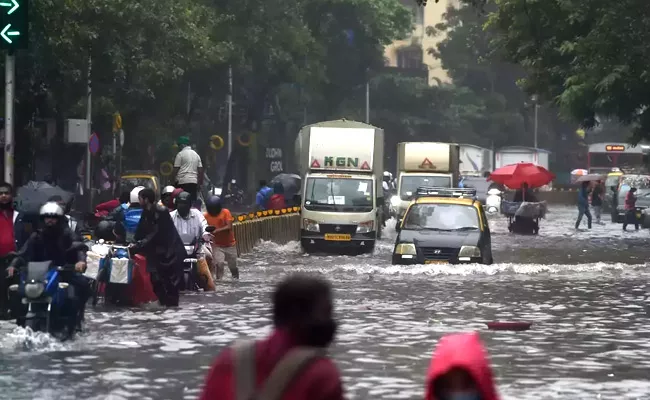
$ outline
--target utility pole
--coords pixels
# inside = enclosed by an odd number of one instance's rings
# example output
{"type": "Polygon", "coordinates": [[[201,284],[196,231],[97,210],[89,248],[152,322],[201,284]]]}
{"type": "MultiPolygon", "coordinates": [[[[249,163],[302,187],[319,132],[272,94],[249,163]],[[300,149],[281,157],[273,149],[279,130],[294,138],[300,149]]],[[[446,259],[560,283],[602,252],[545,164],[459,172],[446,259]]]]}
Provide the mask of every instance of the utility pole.
{"type": "Polygon", "coordinates": [[[532,99],[532,100],[534,104],[534,148],[537,149],[538,145],[538,111],[539,107],[538,102],[538,96],[533,94],[532,99]]]}
{"type": "Polygon", "coordinates": [[[370,89],[369,82],[366,82],[366,101],[365,110],[366,114],[365,119],[367,124],[371,123],[370,122],[370,89]]]}
{"type": "MultiPolygon", "coordinates": [[[[89,140],[92,132],[92,82],[91,78],[92,68],[92,57],[90,54],[88,60],[87,83],[87,108],[86,112],[87,134],[89,140]]],[[[91,156],[90,147],[87,142],[86,149],[85,181],[86,188],[89,198],[89,210],[92,210],[93,202],[93,198],[91,186],[92,181],[91,176],[92,171],[91,166],[91,156]]]]}
{"type": "Polygon", "coordinates": [[[229,161],[232,151],[232,117],[233,95],[233,83],[232,66],[229,66],[228,73],[229,88],[228,93],[227,99],[228,115],[228,159],[229,161]]]}
{"type": "Polygon", "coordinates": [[[14,116],[15,76],[15,57],[12,51],[8,51],[6,56],[5,65],[5,135],[4,158],[4,181],[12,185],[14,184],[14,116]]]}

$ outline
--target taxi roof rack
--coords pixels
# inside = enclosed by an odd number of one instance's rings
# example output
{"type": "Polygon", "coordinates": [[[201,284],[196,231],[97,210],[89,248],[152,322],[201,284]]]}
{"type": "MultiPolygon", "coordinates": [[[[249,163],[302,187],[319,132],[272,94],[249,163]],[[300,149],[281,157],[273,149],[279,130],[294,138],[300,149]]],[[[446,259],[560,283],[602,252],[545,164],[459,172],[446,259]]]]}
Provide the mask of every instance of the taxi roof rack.
{"type": "Polygon", "coordinates": [[[459,188],[437,187],[418,187],[415,197],[420,197],[433,196],[438,197],[461,198],[470,198],[474,199],[477,194],[477,190],[474,188],[459,188]]]}

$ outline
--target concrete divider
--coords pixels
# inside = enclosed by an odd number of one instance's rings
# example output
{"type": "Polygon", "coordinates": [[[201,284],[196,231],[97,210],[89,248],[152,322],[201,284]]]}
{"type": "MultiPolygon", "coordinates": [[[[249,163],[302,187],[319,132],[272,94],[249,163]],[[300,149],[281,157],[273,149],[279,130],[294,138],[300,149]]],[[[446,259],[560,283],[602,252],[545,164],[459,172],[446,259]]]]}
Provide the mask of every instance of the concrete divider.
{"type": "MultiPolygon", "coordinates": [[[[566,205],[577,205],[577,190],[553,190],[551,191],[539,191],[535,192],[535,196],[537,197],[539,201],[545,201],[549,204],[566,205]]],[[[515,193],[511,191],[507,193],[505,199],[512,199],[515,193]]]]}
{"type": "Polygon", "coordinates": [[[300,236],[300,220],[299,207],[295,207],[282,210],[258,212],[240,215],[235,217],[236,221],[233,225],[235,237],[237,244],[238,254],[250,253],[261,240],[274,242],[280,244],[285,244],[289,242],[299,240],[300,236]]]}

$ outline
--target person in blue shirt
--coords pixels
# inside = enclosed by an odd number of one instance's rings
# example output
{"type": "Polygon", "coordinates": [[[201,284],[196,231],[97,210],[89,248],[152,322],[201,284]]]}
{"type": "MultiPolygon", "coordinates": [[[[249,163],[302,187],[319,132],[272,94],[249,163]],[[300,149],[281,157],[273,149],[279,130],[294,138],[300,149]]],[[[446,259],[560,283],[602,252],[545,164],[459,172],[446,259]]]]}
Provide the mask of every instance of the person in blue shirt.
{"type": "Polygon", "coordinates": [[[139,194],[145,188],[142,186],[138,186],[131,191],[130,196],[130,202],[127,208],[126,204],[121,206],[125,208],[121,217],[121,220],[117,221],[115,228],[115,234],[118,240],[122,243],[133,243],[135,233],[142,215],[142,208],[139,202],[139,194]]]}
{"type": "Polygon", "coordinates": [[[268,207],[268,202],[270,198],[273,194],[273,189],[269,186],[265,180],[260,180],[260,188],[256,196],[256,206],[257,210],[266,210],[268,207]]]}
{"type": "Polygon", "coordinates": [[[583,182],[579,190],[578,195],[578,201],[577,205],[579,214],[577,220],[575,224],[575,230],[579,229],[580,224],[584,215],[587,217],[588,227],[590,230],[592,227],[592,217],[589,208],[589,182],[583,182]]]}

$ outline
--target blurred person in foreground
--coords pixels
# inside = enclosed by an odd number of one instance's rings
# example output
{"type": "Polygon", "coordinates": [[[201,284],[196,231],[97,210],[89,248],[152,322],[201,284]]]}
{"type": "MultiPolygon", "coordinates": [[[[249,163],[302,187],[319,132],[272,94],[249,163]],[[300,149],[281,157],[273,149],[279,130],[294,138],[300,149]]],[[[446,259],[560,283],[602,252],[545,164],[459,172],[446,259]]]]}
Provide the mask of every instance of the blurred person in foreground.
{"type": "Polygon", "coordinates": [[[483,345],[477,333],[465,333],[448,335],[442,337],[435,351],[427,373],[425,392],[425,400],[499,400],[494,381],[493,374],[483,345]]]}
{"type": "Polygon", "coordinates": [[[168,209],[156,204],[154,190],[146,188],[139,191],[139,202],[142,207],[142,214],[134,237],[135,243],[129,246],[132,254],[141,253],[147,258],[147,269],[150,273],[153,289],[161,305],[167,307],[177,307],[179,303],[179,295],[183,269],[183,261],[186,257],[186,252],[181,239],[177,231],[168,209]]]}
{"type": "Polygon", "coordinates": [[[334,341],[337,325],[333,315],[333,302],[330,284],[321,278],[305,275],[293,275],[282,281],[276,288],[273,295],[273,315],[274,331],[266,338],[259,341],[242,342],[226,349],[219,355],[208,374],[201,400],[232,400],[258,398],[273,398],[285,400],[343,400],[343,390],[339,371],[324,351],[334,341]]]}
{"type": "Polygon", "coordinates": [[[223,277],[226,263],[234,279],[239,279],[239,270],[237,266],[237,256],[238,256],[233,226],[234,219],[228,209],[222,207],[221,199],[217,196],[211,196],[206,203],[206,210],[204,216],[209,226],[214,226],[216,229],[212,232],[211,257],[215,272],[215,279],[220,281],[223,277]]]}

